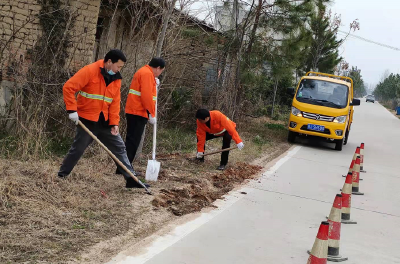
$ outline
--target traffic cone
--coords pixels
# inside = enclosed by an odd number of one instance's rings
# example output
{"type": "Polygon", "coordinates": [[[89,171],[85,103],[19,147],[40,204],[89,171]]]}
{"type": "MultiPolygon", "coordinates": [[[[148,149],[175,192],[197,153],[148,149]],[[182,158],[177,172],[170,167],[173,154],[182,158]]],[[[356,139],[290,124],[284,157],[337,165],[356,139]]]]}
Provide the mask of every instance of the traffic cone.
{"type": "MultiPolygon", "coordinates": [[[[353,154],[353,158],[351,164],[349,168],[348,173],[352,173],[353,167],[357,157],[358,156],[360,155],[360,147],[356,147],[355,153],[353,154]]],[[[342,175],[343,177],[347,177],[347,175],[342,175]]]]}
{"type": "Polygon", "coordinates": [[[360,152],[361,157],[360,160],[360,172],[365,172],[363,173],[367,172],[363,169],[364,157],[364,143],[361,143],[360,152]]]}
{"type": "Polygon", "coordinates": [[[310,255],[308,259],[307,264],[326,264],[327,262],[328,244],[329,222],[325,221],[322,221],[320,225],[318,233],[313,246],[311,252],[309,252],[310,255]]]}
{"type": "Polygon", "coordinates": [[[358,156],[355,163],[353,167],[352,178],[352,194],[359,195],[364,195],[364,193],[359,192],[359,188],[360,172],[360,160],[359,156],[358,156]]]}
{"type": "MultiPolygon", "coordinates": [[[[354,158],[351,162],[351,164],[349,168],[348,173],[353,173],[352,172],[353,168],[355,161],[355,160],[354,158]]],[[[348,174],[346,175],[342,175],[343,177],[347,177],[348,174]]]]}
{"type": "Polygon", "coordinates": [[[342,198],[342,210],[341,219],[342,219],[341,223],[346,224],[357,224],[357,222],[350,220],[351,203],[352,185],[352,173],[348,173],[344,184],[341,192],[342,198]]]}
{"type": "Polygon", "coordinates": [[[349,259],[348,258],[344,258],[339,255],[340,239],[341,226],[342,204],[342,194],[337,194],[334,201],[328,220],[329,224],[328,243],[328,253],[327,260],[335,262],[341,262],[349,259]]]}

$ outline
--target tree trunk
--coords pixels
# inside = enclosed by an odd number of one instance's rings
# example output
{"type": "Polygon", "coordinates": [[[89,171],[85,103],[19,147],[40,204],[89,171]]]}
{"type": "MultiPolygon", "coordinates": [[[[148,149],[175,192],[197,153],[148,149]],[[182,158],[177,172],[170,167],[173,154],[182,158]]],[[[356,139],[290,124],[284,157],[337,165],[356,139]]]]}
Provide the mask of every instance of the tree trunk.
{"type": "Polygon", "coordinates": [[[169,21],[172,15],[172,13],[176,4],[177,0],[173,0],[171,4],[168,9],[163,16],[163,22],[162,29],[158,38],[156,53],[156,57],[160,57],[162,52],[162,49],[169,21]]]}
{"type": "Polygon", "coordinates": [[[238,20],[240,12],[239,8],[239,4],[238,0],[234,0],[234,6],[233,6],[235,14],[235,20],[236,38],[239,42],[237,54],[237,60],[235,81],[233,102],[231,118],[235,118],[236,110],[239,109],[240,111],[240,105],[242,93],[241,88],[240,80],[242,56],[244,40],[246,29],[249,24],[250,19],[250,15],[254,7],[255,0],[253,0],[248,13],[244,22],[240,23],[238,20]]]}
{"type": "Polygon", "coordinates": [[[250,37],[247,52],[247,63],[249,63],[251,51],[252,51],[252,47],[255,40],[256,34],[257,29],[259,24],[259,21],[261,14],[263,2],[262,0],[259,0],[259,3],[257,8],[256,11],[254,23],[250,37]]]}
{"type": "Polygon", "coordinates": [[[271,118],[273,118],[274,114],[274,110],[276,98],[277,89],[278,85],[278,79],[276,79],[275,82],[274,91],[273,102],[271,114],[271,118]]]}

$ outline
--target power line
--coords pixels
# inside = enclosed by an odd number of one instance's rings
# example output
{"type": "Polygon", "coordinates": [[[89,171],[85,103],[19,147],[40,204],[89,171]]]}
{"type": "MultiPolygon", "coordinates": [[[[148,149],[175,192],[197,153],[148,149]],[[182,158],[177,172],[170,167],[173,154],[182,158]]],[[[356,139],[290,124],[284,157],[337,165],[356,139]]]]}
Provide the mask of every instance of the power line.
{"type": "MultiPolygon", "coordinates": [[[[391,49],[393,50],[400,51],[400,48],[395,47],[391,46],[381,43],[371,40],[355,35],[351,34],[349,34],[349,36],[362,40],[366,42],[374,44],[391,49]]],[[[346,35],[349,33],[344,31],[338,30],[338,32],[346,35]]]]}

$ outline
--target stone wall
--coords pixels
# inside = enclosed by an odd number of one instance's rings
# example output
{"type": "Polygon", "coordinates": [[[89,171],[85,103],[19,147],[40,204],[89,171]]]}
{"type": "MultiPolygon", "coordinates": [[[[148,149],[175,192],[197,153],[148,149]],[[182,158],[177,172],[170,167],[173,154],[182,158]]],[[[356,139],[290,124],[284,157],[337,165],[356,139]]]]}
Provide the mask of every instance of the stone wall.
{"type": "MultiPolygon", "coordinates": [[[[15,85],[26,82],[26,75],[29,67],[32,62],[31,57],[33,51],[38,40],[43,34],[42,28],[40,24],[39,17],[42,6],[48,4],[46,0],[2,0],[0,3],[0,108],[3,108],[10,98],[10,93],[15,85]]],[[[101,0],[62,0],[61,3],[70,16],[69,23],[74,23],[74,27],[70,31],[72,46],[67,50],[68,58],[64,67],[68,69],[73,73],[93,61],[93,54],[97,22],[100,5],[101,0]]]]}
{"type": "Polygon", "coordinates": [[[93,54],[95,43],[95,37],[100,6],[100,0],[69,0],[69,8],[71,13],[75,20],[74,29],[70,32],[71,36],[72,46],[68,51],[70,57],[67,63],[67,67],[73,72],[94,61],[93,54]]]}
{"type": "Polygon", "coordinates": [[[11,97],[11,91],[16,82],[22,82],[27,71],[30,61],[30,54],[37,40],[41,33],[39,22],[37,16],[41,8],[36,0],[2,0],[0,4],[0,113],[4,113],[4,107],[11,97]]]}
{"type": "Polygon", "coordinates": [[[36,0],[3,0],[0,4],[0,56],[1,60],[0,64],[1,78],[6,80],[15,81],[19,76],[23,76],[26,72],[30,59],[29,54],[32,50],[37,40],[41,33],[39,22],[37,16],[41,8],[41,7],[36,0]]]}

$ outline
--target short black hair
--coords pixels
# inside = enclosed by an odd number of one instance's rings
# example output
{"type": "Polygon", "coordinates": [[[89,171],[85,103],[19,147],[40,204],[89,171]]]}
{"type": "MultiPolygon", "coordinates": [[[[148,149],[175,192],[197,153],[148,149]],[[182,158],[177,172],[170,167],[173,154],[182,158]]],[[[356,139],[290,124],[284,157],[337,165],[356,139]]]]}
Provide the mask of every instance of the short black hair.
{"type": "Polygon", "coordinates": [[[153,57],[155,58],[152,58],[148,65],[151,67],[156,68],[160,67],[161,69],[165,68],[165,64],[166,64],[164,60],[163,59],[158,57],[153,57]]]}
{"type": "Polygon", "coordinates": [[[210,112],[208,110],[204,109],[198,109],[196,113],[196,119],[204,120],[208,117],[210,117],[210,112]]]}
{"type": "Polygon", "coordinates": [[[118,62],[118,60],[120,60],[124,62],[126,62],[127,59],[126,58],[122,51],[117,49],[112,49],[114,50],[110,50],[105,56],[104,61],[107,62],[110,58],[113,64],[114,63],[118,62]]]}

